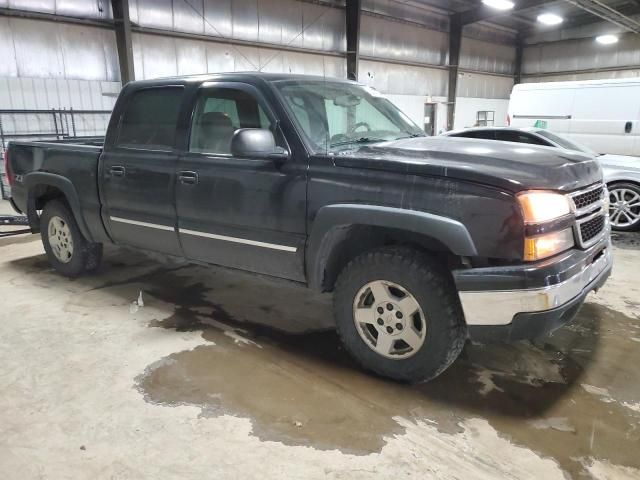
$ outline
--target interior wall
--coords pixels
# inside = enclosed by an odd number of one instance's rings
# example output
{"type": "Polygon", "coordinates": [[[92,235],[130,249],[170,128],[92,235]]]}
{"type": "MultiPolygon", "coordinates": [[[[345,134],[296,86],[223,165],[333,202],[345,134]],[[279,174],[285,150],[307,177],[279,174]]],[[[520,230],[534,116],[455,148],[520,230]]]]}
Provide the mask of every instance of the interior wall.
{"type": "Polygon", "coordinates": [[[525,46],[523,53],[523,63],[522,67],[523,81],[552,81],[619,78],[640,75],[640,36],[632,34],[620,34],[618,43],[611,45],[601,45],[595,42],[593,37],[568,39],[525,46]]]}
{"type": "MultiPolygon", "coordinates": [[[[346,74],[344,11],[343,7],[296,0],[205,0],[193,3],[196,12],[183,2],[168,0],[130,0],[132,21],[148,31],[133,33],[134,65],[138,79],[211,72],[259,70],[270,72],[312,74],[344,78],[346,74]],[[257,42],[266,46],[239,46],[220,41],[222,36],[242,41],[257,42]],[[201,39],[163,35],[162,30],[201,35],[201,39]],[[290,48],[313,49],[314,53],[294,51],[290,48]]],[[[110,109],[119,88],[119,72],[114,33],[111,29],[13,17],[0,17],[0,86],[0,108],[57,108],[110,109]]],[[[365,0],[363,4],[360,75],[359,80],[398,100],[420,126],[423,122],[423,105],[428,99],[439,102],[437,115],[446,117],[448,25],[447,15],[388,0],[365,0]],[[400,16],[402,20],[389,20],[388,15],[400,16]]],[[[508,75],[513,71],[515,50],[505,44],[507,33],[493,31],[481,25],[472,30],[466,29],[462,44],[458,98],[485,99],[492,105],[495,98],[508,98],[512,83],[508,75]]],[[[112,19],[109,1],[88,2],[81,0],[0,0],[0,7],[101,19],[112,19]]],[[[462,100],[461,105],[478,105],[478,100],[469,102],[462,100]]]]}
{"type": "Polygon", "coordinates": [[[494,126],[506,126],[507,122],[508,99],[493,99],[481,98],[459,97],[456,102],[454,129],[466,128],[476,126],[477,111],[494,111],[494,126]]]}

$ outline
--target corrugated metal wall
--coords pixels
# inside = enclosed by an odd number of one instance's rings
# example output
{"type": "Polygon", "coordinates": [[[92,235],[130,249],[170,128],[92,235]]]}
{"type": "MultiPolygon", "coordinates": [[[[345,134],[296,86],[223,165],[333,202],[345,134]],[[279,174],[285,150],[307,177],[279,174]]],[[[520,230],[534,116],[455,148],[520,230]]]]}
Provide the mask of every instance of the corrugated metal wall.
{"type": "Polygon", "coordinates": [[[0,0],[0,7],[54,14],[95,19],[108,19],[112,18],[110,4],[110,0],[0,0]]]}
{"type": "Polygon", "coordinates": [[[346,77],[346,61],[341,57],[279,50],[268,48],[237,46],[201,40],[188,39],[146,34],[133,34],[134,65],[137,79],[146,79],[169,76],[213,72],[248,71],[261,69],[266,72],[311,74],[341,77],[346,77]]]}
{"type": "Polygon", "coordinates": [[[131,3],[131,21],[144,27],[214,36],[262,43],[336,52],[346,50],[344,9],[293,0],[208,0],[202,1],[136,0],[131,3]]]}
{"type": "Polygon", "coordinates": [[[542,81],[554,81],[550,78],[539,74],[547,74],[556,72],[564,74],[553,76],[557,80],[567,80],[613,78],[617,78],[629,76],[638,76],[640,69],[640,37],[632,34],[620,35],[620,41],[612,46],[599,45],[594,41],[593,37],[552,42],[528,46],[524,49],[523,62],[523,74],[527,76],[524,81],[534,81],[538,78],[542,81]],[[583,70],[583,73],[573,72],[583,70]],[[594,72],[588,70],[599,70],[594,72]]]}

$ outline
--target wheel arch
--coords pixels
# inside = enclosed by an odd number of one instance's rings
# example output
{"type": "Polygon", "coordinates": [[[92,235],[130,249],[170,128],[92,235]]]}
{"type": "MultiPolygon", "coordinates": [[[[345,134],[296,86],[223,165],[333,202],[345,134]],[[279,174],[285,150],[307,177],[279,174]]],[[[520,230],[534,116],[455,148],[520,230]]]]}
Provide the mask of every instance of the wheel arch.
{"type": "Polygon", "coordinates": [[[82,215],[80,204],[79,197],[75,188],[70,180],[60,175],[46,172],[32,172],[24,176],[24,184],[27,190],[27,215],[31,229],[35,233],[40,231],[38,211],[43,209],[46,203],[54,199],[61,199],[65,201],[71,210],[82,234],[90,242],[92,238],[82,215]]]}
{"type": "Polygon", "coordinates": [[[353,204],[337,204],[323,207],[318,211],[312,227],[306,254],[306,268],[309,287],[323,292],[332,290],[339,273],[346,264],[357,255],[377,247],[402,244],[426,251],[442,253],[442,261],[448,263],[461,257],[477,255],[476,247],[464,224],[450,218],[419,211],[390,207],[353,204]]]}

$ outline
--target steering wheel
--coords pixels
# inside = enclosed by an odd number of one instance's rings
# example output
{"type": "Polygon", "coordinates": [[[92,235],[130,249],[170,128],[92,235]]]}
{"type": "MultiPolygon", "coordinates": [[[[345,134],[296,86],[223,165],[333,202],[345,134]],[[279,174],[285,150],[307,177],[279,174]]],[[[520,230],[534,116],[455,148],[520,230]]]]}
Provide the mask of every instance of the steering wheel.
{"type": "Polygon", "coordinates": [[[350,129],[349,133],[355,133],[358,128],[362,127],[366,128],[366,131],[369,132],[372,130],[370,125],[366,122],[362,121],[357,123],[350,129]]]}

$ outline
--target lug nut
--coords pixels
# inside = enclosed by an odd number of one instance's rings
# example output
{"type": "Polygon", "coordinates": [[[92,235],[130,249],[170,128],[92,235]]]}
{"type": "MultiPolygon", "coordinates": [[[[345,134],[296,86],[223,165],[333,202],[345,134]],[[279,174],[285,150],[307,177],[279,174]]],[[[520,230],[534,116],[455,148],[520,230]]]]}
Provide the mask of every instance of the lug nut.
{"type": "Polygon", "coordinates": [[[382,307],[378,307],[377,310],[377,311],[379,314],[383,314],[384,313],[384,309],[382,307]]]}
{"type": "Polygon", "coordinates": [[[384,323],[383,319],[382,318],[378,318],[377,321],[377,322],[379,325],[383,325],[384,323]]]}
{"type": "Polygon", "coordinates": [[[389,334],[393,333],[393,328],[389,326],[386,329],[389,334]]]}
{"type": "Polygon", "coordinates": [[[389,311],[393,310],[393,305],[390,303],[388,303],[386,307],[389,311]]]}
{"type": "Polygon", "coordinates": [[[396,326],[396,327],[398,330],[402,330],[403,329],[403,325],[401,323],[397,323],[396,326]]]}
{"type": "Polygon", "coordinates": [[[402,312],[398,311],[396,313],[396,317],[399,319],[401,319],[403,316],[402,312]]]}

